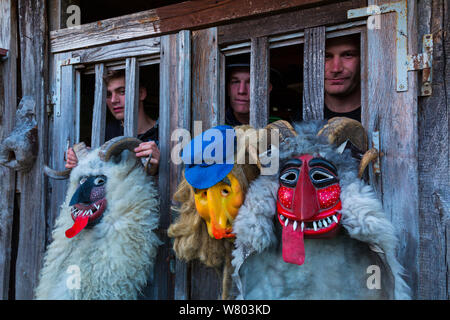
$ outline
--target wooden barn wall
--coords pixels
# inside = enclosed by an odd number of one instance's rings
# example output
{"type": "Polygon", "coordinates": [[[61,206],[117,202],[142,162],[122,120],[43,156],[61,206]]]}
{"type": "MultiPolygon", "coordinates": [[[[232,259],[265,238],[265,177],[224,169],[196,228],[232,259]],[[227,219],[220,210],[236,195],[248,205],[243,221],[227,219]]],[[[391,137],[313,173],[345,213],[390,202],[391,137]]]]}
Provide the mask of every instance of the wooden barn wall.
{"type": "Polygon", "coordinates": [[[450,299],[450,175],[449,166],[450,154],[449,150],[450,108],[450,94],[449,90],[450,82],[450,29],[449,2],[444,0],[434,0],[432,1],[419,1],[419,42],[424,34],[433,34],[433,42],[432,95],[428,97],[420,97],[418,114],[419,148],[419,228],[420,232],[418,294],[419,299],[450,299]]]}
{"type": "MultiPolygon", "coordinates": [[[[367,68],[368,86],[367,90],[368,108],[362,111],[362,122],[369,134],[371,140],[374,132],[379,132],[380,142],[380,151],[384,154],[381,158],[379,175],[372,175],[371,182],[382,201],[384,210],[396,229],[400,242],[397,254],[398,259],[405,269],[405,280],[411,288],[412,298],[417,298],[419,267],[418,259],[419,243],[418,209],[419,205],[418,174],[417,83],[417,76],[415,72],[410,72],[408,76],[408,91],[396,92],[396,35],[397,13],[393,12],[380,15],[380,29],[367,30],[367,68]]],[[[416,20],[417,12],[415,1],[408,1],[408,27],[408,40],[407,49],[408,53],[417,53],[417,25],[416,20]]],[[[368,5],[382,5],[390,2],[383,0],[376,1],[370,0],[368,5]]]]}
{"type": "MultiPolygon", "coordinates": [[[[449,155],[450,98],[448,90],[450,77],[449,9],[447,0],[409,0],[409,32],[408,53],[420,52],[421,36],[426,33],[433,33],[433,94],[429,97],[418,97],[417,72],[409,72],[409,92],[395,92],[395,53],[392,49],[395,44],[395,13],[382,14],[382,32],[367,32],[367,68],[378,72],[367,74],[367,110],[363,110],[362,120],[369,134],[379,130],[382,156],[380,175],[371,175],[376,189],[391,220],[399,232],[401,244],[398,255],[406,270],[407,281],[413,289],[413,299],[450,299],[450,270],[449,155]],[[400,189],[402,197],[394,197],[400,189]]],[[[39,0],[18,1],[0,0],[0,48],[9,49],[9,57],[0,64],[0,141],[12,130],[16,108],[21,96],[30,95],[35,101],[39,140],[39,154],[32,169],[25,173],[17,173],[0,165],[0,299],[11,297],[10,286],[14,288],[14,299],[31,299],[58,206],[64,192],[64,185],[58,187],[58,193],[50,193],[56,182],[48,183],[42,172],[43,165],[47,163],[48,147],[53,136],[60,136],[59,126],[49,121],[46,109],[46,94],[50,92],[48,79],[54,72],[54,65],[49,64],[48,34],[51,42],[63,38],[59,50],[63,51],[72,45],[66,31],[48,32],[47,1],[39,0]],[[18,223],[16,248],[12,251],[13,221],[18,223]],[[20,69],[21,78],[16,74],[15,69],[20,69]],[[21,214],[14,220],[14,211],[21,214]],[[14,209],[14,199],[19,203],[14,209]],[[53,197],[47,201],[47,193],[53,197]]],[[[178,118],[165,119],[161,130],[167,128],[169,132],[178,127],[189,128],[194,120],[205,119],[203,129],[222,122],[218,84],[221,56],[217,49],[219,44],[232,41],[226,30],[238,30],[239,24],[251,26],[252,19],[224,26],[164,36],[166,69],[161,70],[161,84],[176,89],[162,107],[171,111],[165,115],[177,114],[178,118]],[[192,55],[180,58],[179,45],[192,45],[192,55]],[[182,108],[183,104],[192,98],[192,120],[188,110],[182,108]],[[185,73],[187,69],[192,75],[192,81],[185,73]],[[177,65],[182,60],[184,68],[177,65]],[[206,104],[209,108],[198,108],[206,104]]],[[[216,272],[196,263],[187,265],[175,260],[167,245],[163,251],[164,264],[159,272],[166,272],[168,276],[160,280],[165,283],[152,294],[153,298],[204,299],[218,298],[221,284],[216,272]],[[208,284],[206,292],[200,285],[208,284]]],[[[170,176],[170,184],[159,182],[171,196],[181,175],[179,168],[166,163],[160,169],[170,176]]],[[[179,30],[166,12],[158,21],[170,32],[179,30]]],[[[172,218],[169,201],[162,204],[166,211],[164,226],[168,225],[172,218]]],[[[113,35],[108,33],[101,37],[91,39],[95,45],[108,42],[113,35]]],[[[73,79],[73,67],[65,67],[66,79],[73,79]]],[[[297,0],[293,7],[308,3],[320,3],[316,0],[306,1],[297,0]]],[[[252,38],[271,35],[265,28],[260,34],[252,34],[252,38]]],[[[62,169],[62,157],[52,164],[53,168],[62,169]]],[[[205,6],[207,12],[217,12],[207,6],[207,1],[201,0],[198,4],[205,6]]],[[[350,0],[341,3],[350,7],[362,1],[350,0]]],[[[179,13],[174,19],[179,19],[186,8],[179,4],[179,13]]],[[[370,0],[368,4],[380,4],[390,2],[382,0],[370,0]]],[[[129,28],[124,21],[117,26],[126,32],[129,28]]],[[[80,33],[96,29],[93,23],[88,29],[81,28],[80,33]]],[[[270,20],[282,16],[278,14],[261,18],[270,20]]],[[[71,53],[58,53],[58,58],[67,58],[71,53]]],[[[64,149],[65,141],[59,141],[58,148],[64,149]]],[[[293,17],[304,11],[291,10],[293,17]]],[[[236,37],[246,38],[247,34],[235,33],[236,37]]],[[[162,139],[169,142],[170,136],[162,134],[162,139]]],[[[240,11],[234,18],[241,18],[245,15],[240,11]]],[[[133,21],[142,16],[137,14],[132,17],[133,21]]],[[[73,97],[68,92],[66,98],[71,101],[73,97]]],[[[120,18],[110,20],[112,26],[120,18]]],[[[250,27],[241,32],[251,32],[250,27]]],[[[271,7],[264,7],[266,14],[271,7]]]]}
{"type": "MultiPolygon", "coordinates": [[[[0,62],[0,141],[7,137],[13,128],[17,103],[16,60],[18,55],[17,50],[17,36],[16,32],[17,20],[16,6],[14,2],[6,0],[0,0],[0,48],[8,49],[8,57],[2,62],[0,62]]],[[[10,282],[10,271],[15,268],[11,264],[12,253],[11,246],[14,207],[15,183],[15,171],[0,165],[0,299],[8,299],[10,282]]]]}
{"type": "Polygon", "coordinates": [[[30,171],[18,174],[18,180],[20,191],[20,225],[18,239],[19,239],[15,274],[15,299],[31,299],[38,280],[38,274],[41,268],[43,255],[45,251],[46,237],[46,199],[47,189],[43,171],[47,153],[47,122],[46,101],[48,69],[48,52],[47,7],[45,1],[37,0],[18,0],[20,49],[21,91],[23,96],[32,96],[35,103],[35,116],[37,121],[38,137],[38,154],[34,164],[30,171]]]}

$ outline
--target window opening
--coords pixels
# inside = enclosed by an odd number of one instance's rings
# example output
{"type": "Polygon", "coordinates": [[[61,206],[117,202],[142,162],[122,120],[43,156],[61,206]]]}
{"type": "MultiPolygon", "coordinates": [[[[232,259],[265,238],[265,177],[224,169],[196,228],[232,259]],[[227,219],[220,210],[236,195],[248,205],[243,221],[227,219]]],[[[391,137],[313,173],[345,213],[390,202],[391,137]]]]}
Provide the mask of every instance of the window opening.
{"type": "MultiPolygon", "coordinates": [[[[91,145],[93,112],[95,89],[95,75],[90,70],[81,75],[80,96],[80,120],[79,133],[80,141],[86,142],[86,145],[91,145]]],[[[144,110],[145,115],[156,122],[159,117],[159,64],[150,64],[139,68],[139,82],[146,92],[143,102],[144,110]]],[[[115,101],[111,107],[111,109],[106,107],[105,141],[117,136],[124,134],[123,120],[121,120],[124,112],[121,107],[125,98],[125,90],[120,92],[118,87],[116,92],[120,97],[114,97],[115,101]],[[115,104],[116,116],[113,115],[114,109],[115,104]]],[[[113,66],[107,70],[107,74],[113,72],[120,76],[125,74],[125,70],[122,63],[122,67],[113,66]]],[[[143,135],[142,138],[147,139],[149,134],[143,135]]]]}
{"type": "MultiPolygon", "coordinates": [[[[269,95],[269,122],[275,121],[281,119],[292,122],[301,120],[302,97],[303,79],[302,81],[303,69],[303,44],[294,45],[274,48],[270,50],[270,79],[271,89],[269,95]]],[[[245,71],[250,72],[250,53],[241,53],[226,56],[225,62],[226,66],[225,71],[225,84],[223,90],[225,90],[225,122],[232,125],[237,125],[242,122],[235,115],[236,111],[239,109],[249,108],[249,104],[245,104],[246,99],[251,98],[245,94],[248,89],[240,88],[232,89],[234,80],[238,86],[237,77],[245,77],[245,71]],[[233,99],[240,101],[241,103],[235,103],[233,99]]],[[[248,50],[243,45],[237,50],[248,50]]]]}

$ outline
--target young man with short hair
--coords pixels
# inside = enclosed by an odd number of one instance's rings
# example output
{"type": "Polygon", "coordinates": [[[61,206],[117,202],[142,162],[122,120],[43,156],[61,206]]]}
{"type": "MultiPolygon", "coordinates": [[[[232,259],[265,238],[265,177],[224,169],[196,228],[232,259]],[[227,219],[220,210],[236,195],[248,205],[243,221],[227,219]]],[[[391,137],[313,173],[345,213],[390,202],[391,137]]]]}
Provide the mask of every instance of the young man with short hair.
{"type": "MultiPolygon", "coordinates": [[[[228,66],[228,71],[230,72],[227,83],[227,90],[229,102],[229,108],[227,108],[225,118],[226,123],[232,126],[247,124],[249,124],[250,100],[250,65],[246,63],[240,64],[232,64],[228,66]]],[[[269,83],[269,93],[272,89],[272,84],[269,83]]]]}
{"type": "Polygon", "coordinates": [[[324,100],[324,118],[329,119],[337,116],[342,117],[346,117],[361,121],[361,97],[360,74],[360,50],[359,37],[355,36],[333,38],[328,40],[327,39],[325,53],[325,68],[324,89],[325,93],[324,100]]]}
{"type": "MultiPolygon", "coordinates": [[[[158,131],[157,120],[152,119],[145,111],[144,102],[147,95],[147,91],[145,87],[141,85],[139,89],[138,125],[138,133],[137,138],[143,141],[134,151],[137,157],[151,157],[150,162],[152,166],[159,166],[160,153],[158,147],[158,131]]],[[[106,104],[113,117],[119,122],[122,127],[118,129],[112,124],[107,126],[105,136],[107,140],[119,135],[123,134],[123,125],[125,110],[125,72],[123,70],[109,72],[105,78],[107,86],[107,95],[106,104]]],[[[72,148],[68,148],[67,157],[66,168],[73,168],[77,165],[78,160],[72,148]]]]}

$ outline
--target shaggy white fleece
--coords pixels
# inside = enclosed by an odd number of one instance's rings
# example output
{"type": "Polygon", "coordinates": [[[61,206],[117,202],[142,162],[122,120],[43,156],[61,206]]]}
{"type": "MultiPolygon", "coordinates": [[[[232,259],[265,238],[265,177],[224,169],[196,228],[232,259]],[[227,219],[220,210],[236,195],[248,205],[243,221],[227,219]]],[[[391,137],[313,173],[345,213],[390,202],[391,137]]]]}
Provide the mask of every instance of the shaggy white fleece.
{"type": "Polygon", "coordinates": [[[145,175],[142,166],[136,160],[135,154],[126,150],[118,157],[106,163],[98,158],[98,149],[90,152],[85,158],[80,159],[78,166],[71,171],[70,182],[65,200],[52,232],[53,242],[48,246],[40,276],[40,281],[35,293],[36,299],[135,299],[146,284],[153,269],[154,261],[160,241],[154,232],[159,222],[159,204],[158,191],[153,177],[145,175]],[[71,240],[65,236],[65,231],[73,225],[68,204],[79,185],[80,178],[84,176],[95,176],[104,174],[107,178],[106,189],[107,207],[99,223],[83,230],[71,240]],[[79,289],[70,285],[71,265],[80,270],[80,285],[79,289]]]}
{"type": "Polygon", "coordinates": [[[236,218],[233,227],[236,238],[232,264],[234,268],[233,278],[241,299],[410,299],[409,288],[401,276],[403,270],[395,255],[398,242],[393,225],[385,216],[381,204],[370,186],[357,178],[357,164],[348,151],[341,154],[337,153],[334,148],[315,136],[323,122],[309,122],[295,127],[299,134],[296,138],[288,139],[282,147],[280,155],[281,163],[295,155],[307,153],[321,156],[332,161],[337,168],[341,187],[342,215],[341,223],[343,228],[338,236],[332,239],[305,239],[306,260],[302,266],[286,263],[282,260],[281,241],[281,227],[276,218],[276,204],[278,185],[278,175],[270,176],[261,176],[251,183],[245,201],[236,218]],[[381,268],[381,289],[370,289],[367,285],[370,274],[367,267],[375,265],[381,268]],[[375,254],[369,247],[377,249],[375,254]]]}

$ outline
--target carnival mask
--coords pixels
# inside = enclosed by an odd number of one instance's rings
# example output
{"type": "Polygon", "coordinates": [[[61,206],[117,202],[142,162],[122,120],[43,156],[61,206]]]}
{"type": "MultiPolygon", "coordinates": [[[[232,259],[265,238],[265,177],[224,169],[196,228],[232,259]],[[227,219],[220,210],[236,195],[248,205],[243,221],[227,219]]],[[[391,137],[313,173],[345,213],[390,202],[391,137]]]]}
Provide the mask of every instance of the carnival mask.
{"type": "Polygon", "coordinates": [[[106,193],[105,190],[105,185],[107,180],[106,176],[100,175],[98,176],[81,177],[80,181],[80,185],[73,195],[69,204],[71,207],[71,216],[74,222],[74,225],[66,231],[66,236],[70,238],[74,237],[86,227],[92,226],[99,222],[102,217],[104,211],[105,211],[107,202],[105,198],[106,193]]]}
{"type": "Polygon", "coordinates": [[[195,189],[195,202],[196,208],[201,217],[205,220],[210,237],[217,239],[228,238],[232,238],[236,236],[232,233],[232,224],[244,199],[244,194],[237,178],[230,172],[224,179],[208,189],[195,189]]]}
{"type": "Polygon", "coordinates": [[[302,265],[305,259],[304,237],[316,238],[334,236],[338,229],[341,216],[338,210],[342,207],[340,199],[340,187],[336,167],[326,159],[306,154],[287,161],[283,166],[279,178],[280,186],[278,192],[277,204],[278,218],[283,228],[282,235],[282,255],[285,262],[302,265]]]}

